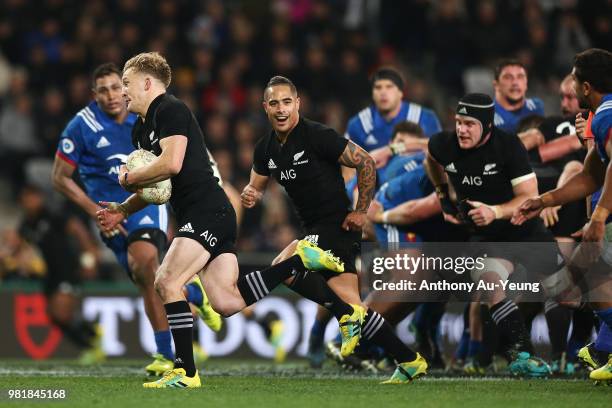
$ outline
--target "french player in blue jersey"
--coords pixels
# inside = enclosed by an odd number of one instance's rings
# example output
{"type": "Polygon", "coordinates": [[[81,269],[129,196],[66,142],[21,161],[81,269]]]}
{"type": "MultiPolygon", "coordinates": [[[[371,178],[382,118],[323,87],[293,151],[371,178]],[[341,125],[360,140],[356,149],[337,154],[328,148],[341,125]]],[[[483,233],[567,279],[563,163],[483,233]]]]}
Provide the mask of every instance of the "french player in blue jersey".
{"type": "Polygon", "coordinates": [[[393,127],[400,122],[407,120],[418,124],[428,137],[442,130],[437,116],[433,111],[418,104],[403,100],[404,83],[399,73],[392,68],[381,68],[372,76],[372,95],[373,103],[349,119],[345,137],[359,145],[367,151],[371,151],[378,148],[388,146],[391,140],[393,127]]]}
{"type": "MultiPolygon", "coordinates": [[[[421,164],[425,158],[425,152],[428,140],[420,126],[415,123],[407,121],[402,121],[394,126],[390,145],[393,150],[393,155],[385,159],[385,166],[377,168],[377,185],[380,186],[389,180],[421,164]]],[[[346,182],[346,190],[349,197],[354,203],[356,197],[357,177],[355,177],[346,182]]]]}
{"type": "MultiPolygon", "coordinates": [[[[583,228],[582,237],[583,243],[578,249],[574,257],[581,255],[588,260],[598,260],[606,264],[609,272],[610,258],[610,245],[609,241],[611,226],[609,219],[612,208],[612,168],[610,164],[612,153],[612,69],[612,52],[600,49],[590,49],[576,55],[572,72],[575,82],[575,89],[581,108],[595,112],[591,127],[595,140],[595,148],[589,151],[582,171],[576,174],[560,187],[524,202],[514,215],[513,222],[518,224],[537,216],[544,208],[561,205],[583,198],[602,188],[601,195],[589,221],[583,228]],[[595,248],[601,248],[596,253],[595,248]]],[[[578,356],[590,366],[594,368],[599,367],[590,373],[590,378],[597,381],[612,381],[612,280],[606,275],[597,283],[597,299],[591,299],[590,305],[595,311],[602,323],[596,342],[580,350],[578,356]],[[605,351],[610,356],[607,361],[596,358],[595,350],[605,351]]],[[[558,276],[555,286],[568,292],[572,286],[572,277],[558,276]]],[[[594,287],[588,287],[592,292],[594,287]]]]}
{"type": "Polygon", "coordinates": [[[510,59],[501,61],[495,68],[494,79],[493,84],[495,92],[495,106],[494,125],[507,133],[516,133],[520,121],[527,116],[534,115],[544,116],[544,106],[542,101],[538,98],[527,98],[526,94],[528,87],[528,77],[526,69],[523,64],[516,60],[510,59]]]}
{"type": "MultiPolygon", "coordinates": [[[[140,290],[144,300],[145,311],[153,328],[157,350],[152,363],[146,367],[146,371],[157,376],[172,368],[173,354],[171,344],[172,339],[161,300],[155,290],[153,284],[160,256],[165,248],[168,217],[166,206],[150,205],[129,217],[126,222],[109,232],[105,232],[99,224],[95,213],[102,208],[96,203],[103,202],[122,201],[130,195],[116,182],[120,166],[134,149],[131,138],[132,129],[136,120],[136,115],[128,113],[122,93],[121,72],[114,64],[107,63],[95,68],[92,80],[94,101],[78,112],[65,128],[60,138],[53,169],[53,181],[55,188],[80,207],[95,220],[101,232],[104,242],[114,253],[117,259],[140,290]],[[77,169],[85,191],[71,178],[77,169]]],[[[200,286],[194,283],[185,288],[193,294],[195,306],[206,303],[200,286]],[[198,292],[202,298],[200,302],[198,292]]]]}
{"type": "Polygon", "coordinates": [[[423,165],[419,164],[414,169],[404,169],[403,173],[383,184],[376,194],[373,202],[368,212],[368,218],[375,223],[376,238],[380,244],[385,245],[395,243],[418,242],[440,240],[440,229],[445,227],[444,221],[441,215],[441,208],[434,193],[434,188],[428,178],[423,165]]]}
{"type": "Polygon", "coordinates": [[[391,142],[394,127],[400,122],[409,121],[418,124],[422,129],[424,134],[428,137],[442,130],[439,120],[435,112],[418,104],[403,100],[404,83],[402,77],[396,70],[389,68],[381,68],[372,75],[372,97],[373,103],[349,119],[345,137],[354,142],[369,152],[376,161],[378,168],[384,167],[389,159],[395,154],[391,142]]]}

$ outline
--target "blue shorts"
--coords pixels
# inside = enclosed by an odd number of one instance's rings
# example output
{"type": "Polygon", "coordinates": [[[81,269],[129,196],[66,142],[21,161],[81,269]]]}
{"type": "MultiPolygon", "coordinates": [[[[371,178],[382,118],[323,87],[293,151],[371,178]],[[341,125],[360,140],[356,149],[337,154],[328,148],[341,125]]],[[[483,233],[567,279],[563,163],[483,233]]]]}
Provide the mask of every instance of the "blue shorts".
{"type": "Polygon", "coordinates": [[[390,243],[406,243],[423,242],[423,240],[419,234],[408,229],[391,224],[374,224],[377,241],[382,245],[386,245],[390,243]]]}
{"type": "Polygon", "coordinates": [[[149,205],[143,209],[129,216],[122,225],[127,232],[127,236],[120,234],[109,239],[103,237],[102,240],[114,253],[117,259],[131,278],[131,275],[128,264],[128,247],[130,243],[140,240],[150,242],[158,248],[159,255],[161,256],[166,244],[166,235],[168,224],[168,211],[166,205],[149,205]]]}

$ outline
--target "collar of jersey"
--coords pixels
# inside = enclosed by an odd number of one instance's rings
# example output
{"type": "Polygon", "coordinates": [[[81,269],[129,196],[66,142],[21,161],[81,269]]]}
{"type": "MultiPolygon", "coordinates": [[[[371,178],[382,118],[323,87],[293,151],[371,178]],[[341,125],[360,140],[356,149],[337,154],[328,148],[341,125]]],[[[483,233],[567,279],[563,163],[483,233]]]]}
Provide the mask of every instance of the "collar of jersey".
{"type": "MultiPolygon", "coordinates": [[[[103,111],[99,107],[95,101],[92,101],[88,106],[94,113],[97,120],[106,126],[111,125],[117,125],[117,123],[103,111]]],[[[138,116],[132,113],[128,113],[127,117],[122,125],[127,125],[131,127],[133,126],[138,116]]]]}
{"type": "Polygon", "coordinates": [[[274,130],[271,131],[272,137],[272,138],[276,143],[281,148],[288,144],[289,140],[290,137],[298,132],[301,127],[304,118],[300,115],[298,122],[296,125],[289,134],[288,133],[286,140],[285,138],[285,143],[281,144],[274,130]]]}
{"type": "Polygon", "coordinates": [[[377,123],[382,123],[386,125],[393,123],[399,118],[404,118],[407,116],[407,112],[409,104],[406,101],[402,100],[400,110],[396,116],[392,118],[388,121],[381,115],[374,104],[371,105],[371,109],[373,116],[374,126],[377,123]]]}
{"type": "Polygon", "coordinates": [[[508,113],[514,114],[519,113],[526,109],[527,109],[527,100],[533,98],[528,98],[526,97],[522,106],[519,108],[515,110],[508,110],[501,106],[495,98],[494,102],[494,106],[495,112],[502,111],[508,113]]]}

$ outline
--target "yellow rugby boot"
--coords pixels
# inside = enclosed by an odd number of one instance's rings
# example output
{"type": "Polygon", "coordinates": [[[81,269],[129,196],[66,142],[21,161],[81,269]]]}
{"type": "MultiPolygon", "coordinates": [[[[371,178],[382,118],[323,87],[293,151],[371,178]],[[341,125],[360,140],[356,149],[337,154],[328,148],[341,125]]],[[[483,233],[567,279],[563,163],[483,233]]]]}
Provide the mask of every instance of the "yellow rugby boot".
{"type": "Polygon", "coordinates": [[[327,270],[340,273],[344,272],[344,264],[340,259],[336,257],[329,251],[325,251],[309,241],[302,239],[297,244],[295,253],[300,257],[306,269],[318,271],[323,270],[327,270]]]}
{"type": "Polygon", "coordinates": [[[341,350],[341,356],[346,357],[353,353],[354,349],[359,343],[361,336],[361,330],[366,313],[365,308],[359,305],[352,304],[350,305],[353,309],[353,313],[350,315],[343,315],[339,321],[339,324],[342,341],[341,350]]]}
{"type": "Polygon", "coordinates": [[[395,371],[390,379],[383,382],[380,384],[402,384],[409,383],[413,380],[425,375],[428,365],[425,359],[417,352],[417,357],[413,361],[401,363],[398,365],[395,371]]]}
{"type": "Polygon", "coordinates": [[[143,384],[143,388],[196,388],[201,387],[201,382],[197,370],[193,377],[188,377],[184,369],[179,368],[166,371],[163,377],[158,380],[151,382],[147,382],[143,384]]]}

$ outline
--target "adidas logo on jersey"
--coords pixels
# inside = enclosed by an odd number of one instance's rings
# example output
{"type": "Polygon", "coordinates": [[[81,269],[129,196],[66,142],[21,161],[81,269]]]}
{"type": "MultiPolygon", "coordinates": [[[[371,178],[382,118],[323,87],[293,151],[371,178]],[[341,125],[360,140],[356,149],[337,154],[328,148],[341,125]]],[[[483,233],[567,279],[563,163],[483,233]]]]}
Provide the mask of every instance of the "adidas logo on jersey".
{"type": "Polygon", "coordinates": [[[272,159],[270,159],[268,163],[268,168],[271,169],[276,169],[277,167],[272,159]]]}
{"type": "Polygon", "coordinates": [[[454,163],[451,163],[445,167],[445,170],[448,172],[457,173],[457,171],[455,167],[454,163]]]}
{"type": "Polygon", "coordinates": [[[96,148],[101,148],[105,147],[110,146],[110,143],[103,135],[99,140],[96,145],[96,148]]]}
{"type": "Polygon", "coordinates": [[[501,115],[500,115],[497,113],[495,113],[494,116],[494,125],[496,126],[500,126],[504,124],[505,122],[501,115]]]}
{"type": "Polygon", "coordinates": [[[195,232],[193,228],[192,227],[191,223],[188,223],[184,225],[184,226],[179,229],[179,232],[188,232],[193,233],[195,232]]]}
{"type": "Polygon", "coordinates": [[[139,221],[139,225],[147,225],[154,224],[154,221],[147,215],[146,215],[139,221]]]}
{"type": "Polygon", "coordinates": [[[369,145],[374,145],[378,143],[378,141],[374,135],[370,134],[366,137],[365,143],[369,145]]]}

